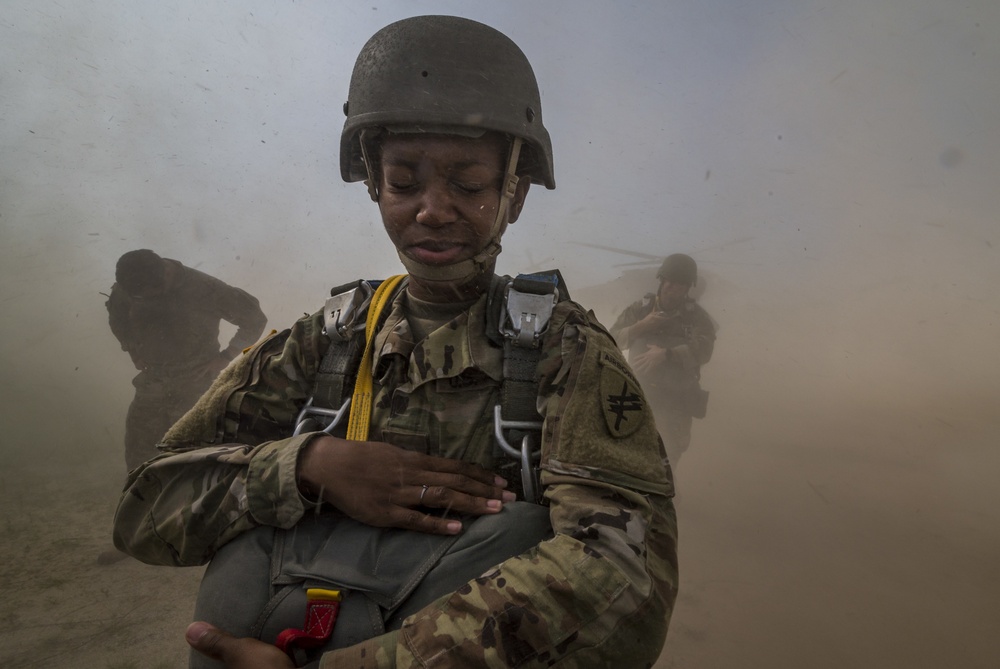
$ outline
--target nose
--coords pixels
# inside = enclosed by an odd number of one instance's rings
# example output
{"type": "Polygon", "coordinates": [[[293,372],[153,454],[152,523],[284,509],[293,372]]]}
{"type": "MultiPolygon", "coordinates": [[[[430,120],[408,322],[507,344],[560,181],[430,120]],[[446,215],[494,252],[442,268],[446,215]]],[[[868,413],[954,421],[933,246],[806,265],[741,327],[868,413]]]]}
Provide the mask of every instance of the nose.
{"type": "Polygon", "coordinates": [[[416,220],[420,224],[432,227],[438,227],[455,221],[455,211],[454,202],[446,184],[434,182],[426,185],[421,194],[416,220]]]}

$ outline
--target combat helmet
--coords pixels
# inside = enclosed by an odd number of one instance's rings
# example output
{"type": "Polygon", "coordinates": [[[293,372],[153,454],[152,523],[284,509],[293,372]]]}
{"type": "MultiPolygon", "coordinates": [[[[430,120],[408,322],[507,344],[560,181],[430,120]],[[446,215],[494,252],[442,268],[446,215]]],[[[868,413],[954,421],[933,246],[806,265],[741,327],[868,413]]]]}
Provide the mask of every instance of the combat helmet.
{"type": "Polygon", "coordinates": [[[148,249],[138,249],[124,253],[116,263],[115,281],[128,294],[134,297],[160,291],[164,288],[166,279],[166,271],[164,261],[158,254],[148,249]]]}
{"type": "Polygon", "coordinates": [[[697,265],[694,259],[687,255],[680,253],[676,253],[666,257],[662,263],[657,273],[657,278],[662,281],[667,280],[673,283],[695,285],[697,281],[697,265]]]}
{"type": "Polygon", "coordinates": [[[375,33],[362,48],[353,71],[344,111],[346,118],[342,134],[340,155],[342,178],[349,182],[365,180],[369,175],[363,159],[361,132],[374,128],[407,131],[442,132],[496,131],[524,140],[525,148],[518,171],[546,188],[555,189],[551,140],[543,124],[539,90],[532,67],[519,47],[505,35],[491,27],[472,20],[450,16],[418,16],[394,22],[375,33]]]}
{"type": "Polygon", "coordinates": [[[447,266],[426,265],[398,252],[401,261],[410,274],[431,281],[463,282],[490,271],[501,249],[500,240],[519,178],[525,178],[554,189],[551,141],[542,121],[540,97],[535,75],[525,55],[509,38],[489,26],[467,19],[448,16],[419,16],[398,21],[378,31],[364,46],[355,64],[344,110],[346,118],[341,140],[341,173],[346,182],[365,180],[373,200],[379,201],[378,176],[371,153],[376,142],[368,140],[383,133],[438,133],[477,137],[493,130],[510,138],[504,183],[501,188],[499,204],[487,245],[472,258],[447,266]]]}

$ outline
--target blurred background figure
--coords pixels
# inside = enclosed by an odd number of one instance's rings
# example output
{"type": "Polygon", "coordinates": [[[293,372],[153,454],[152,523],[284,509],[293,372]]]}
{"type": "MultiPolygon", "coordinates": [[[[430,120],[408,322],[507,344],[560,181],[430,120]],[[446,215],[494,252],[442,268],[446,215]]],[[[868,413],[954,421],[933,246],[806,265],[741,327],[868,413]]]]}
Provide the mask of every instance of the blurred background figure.
{"type": "Polygon", "coordinates": [[[711,316],[688,294],[697,281],[697,264],[690,256],[678,253],[665,258],[657,274],[659,290],[628,306],[617,319],[611,330],[621,348],[629,351],[628,359],[639,379],[651,405],[672,466],[676,467],[681,456],[690,444],[692,419],[706,416],[708,393],[700,387],[700,369],[712,356],[715,339],[715,329],[711,316]]]}
{"type": "Polygon", "coordinates": [[[127,468],[131,470],[157,454],[156,444],[170,426],[189,409],[229,361],[260,337],[267,320],[254,296],[197,270],[186,267],[176,260],[162,258],[150,249],[126,252],[116,263],[116,281],[106,304],[111,330],[140,373],[132,380],[136,390],[127,414],[125,437],[125,457],[127,468]],[[224,320],[236,326],[237,330],[226,347],[220,351],[220,323],[224,320]]]}
{"type": "MultiPolygon", "coordinates": [[[[256,297],[197,270],[186,267],[176,260],[162,258],[151,250],[141,249],[124,253],[117,262],[115,281],[106,304],[111,330],[140,372],[133,379],[135,394],[127,412],[125,435],[125,460],[128,471],[157,455],[156,445],[167,429],[186,412],[234,357],[260,337],[267,321],[256,297]],[[237,330],[226,347],[220,351],[220,323],[224,320],[236,326],[237,330]]],[[[112,564],[128,556],[112,546],[98,554],[97,562],[101,565],[112,564]]]]}

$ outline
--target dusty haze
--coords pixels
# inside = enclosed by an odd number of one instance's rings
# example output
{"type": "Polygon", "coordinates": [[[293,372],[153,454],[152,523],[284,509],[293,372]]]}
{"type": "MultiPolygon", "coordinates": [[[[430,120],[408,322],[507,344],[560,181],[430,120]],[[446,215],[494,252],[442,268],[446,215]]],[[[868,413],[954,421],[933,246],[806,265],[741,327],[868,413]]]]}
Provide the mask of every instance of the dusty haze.
{"type": "Polygon", "coordinates": [[[508,273],[559,266],[577,298],[609,323],[626,303],[654,288],[651,265],[609,246],[658,257],[678,250],[694,255],[703,270],[701,301],[720,325],[716,354],[702,376],[712,401],[678,470],[682,589],[660,668],[996,667],[1000,618],[1000,450],[1000,232],[1000,5],[993,0],[786,0],[675,2],[335,2],[301,1],[5,0],[0,18],[0,449],[0,498],[5,526],[0,546],[0,666],[174,667],[186,661],[183,637],[200,571],[153,568],[130,561],[99,569],[123,472],[123,427],[134,371],[108,329],[104,302],[121,252],[147,247],[251,291],[278,330],[319,306],[329,287],[359,277],[382,277],[400,269],[362,185],[341,183],[337,155],[343,104],[355,55],[369,36],[388,22],[417,13],[457,14],[489,23],[513,37],[534,64],[554,145],[557,190],[532,189],[523,217],[507,232],[500,269],[508,273]]]}

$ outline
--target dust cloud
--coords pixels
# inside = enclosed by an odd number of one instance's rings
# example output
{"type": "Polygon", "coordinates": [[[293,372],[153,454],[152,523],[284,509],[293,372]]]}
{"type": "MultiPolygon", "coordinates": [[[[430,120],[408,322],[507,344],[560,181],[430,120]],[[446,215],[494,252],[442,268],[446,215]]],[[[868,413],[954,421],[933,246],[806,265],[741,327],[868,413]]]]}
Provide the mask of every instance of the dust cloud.
{"type": "Polygon", "coordinates": [[[660,669],[679,667],[996,667],[995,630],[1000,623],[1000,487],[993,482],[1000,470],[1000,260],[1000,200],[1000,5],[990,0],[885,0],[664,3],[386,2],[371,4],[259,0],[199,2],[7,0],[0,25],[0,450],[0,501],[6,528],[0,546],[4,666],[175,667],[186,661],[183,637],[201,569],[157,569],[130,561],[98,568],[123,476],[123,427],[134,371],[108,330],[104,302],[119,255],[148,247],[254,293],[276,329],[317,308],[330,286],[400,269],[362,185],[341,183],[337,156],[341,114],[353,59],[368,36],[390,21],[416,13],[455,13],[492,24],[518,41],[534,64],[554,145],[558,190],[533,189],[521,220],[507,232],[500,270],[509,273],[559,266],[576,297],[609,324],[626,304],[654,288],[652,259],[680,250],[696,257],[702,269],[701,302],[720,325],[716,354],[702,375],[711,403],[677,472],[683,583],[660,669]]]}

